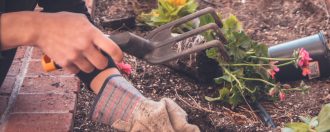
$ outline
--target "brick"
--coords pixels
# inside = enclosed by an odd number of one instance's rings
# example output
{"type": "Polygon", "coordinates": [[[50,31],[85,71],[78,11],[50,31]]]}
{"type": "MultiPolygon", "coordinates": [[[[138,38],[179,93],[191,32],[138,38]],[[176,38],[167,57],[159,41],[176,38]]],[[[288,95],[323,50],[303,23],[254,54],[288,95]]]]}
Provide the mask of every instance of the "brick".
{"type": "Polygon", "coordinates": [[[5,126],[5,132],[67,132],[71,130],[73,123],[72,124],[73,115],[70,113],[56,113],[50,114],[44,113],[46,114],[41,114],[33,113],[35,114],[29,113],[25,113],[27,114],[11,114],[5,126]]]}
{"type": "Polygon", "coordinates": [[[41,63],[41,61],[37,60],[39,61],[30,61],[29,67],[28,69],[27,76],[45,75],[47,76],[52,75],[73,75],[69,73],[64,71],[65,70],[59,69],[55,71],[49,72],[48,73],[44,71],[43,71],[41,63]]]}
{"type": "Polygon", "coordinates": [[[16,60],[20,60],[23,59],[27,48],[26,46],[21,46],[20,48],[19,46],[16,52],[15,58],[16,60]]]}
{"type": "Polygon", "coordinates": [[[27,77],[25,78],[22,86],[19,93],[69,93],[76,92],[79,90],[80,86],[79,80],[77,78],[73,77],[56,77],[46,76],[43,76],[39,77],[27,77]]]}
{"type": "Polygon", "coordinates": [[[19,74],[22,63],[21,61],[14,60],[7,74],[7,76],[15,76],[19,74]]]}
{"type": "Polygon", "coordinates": [[[8,102],[9,96],[0,96],[0,117],[1,117],[3,113],[7,106],[8,102]]]}
{"type": "Polygon", "coordinates": [[[0,88],[0,94],[10,94],[12,92],[15,82],[16,78],[15,77],[11,77],[7,76],[4,81],[0,88]]]}
{"type": "Polygon", "coordinates": [[[71,112],[74,110],[76,101],[76,94],[71,93],[73,94],[19,94],[13,107],[12,111],[13,113],[18,112],[71,112]]]}
{"type": "Polygon", "coordinates": [[[42,57],[43,53],[41,50],[42,49],[37,48],[34,48],[32,54],[32,59],[39,59],[39,61],[42,57]]]}

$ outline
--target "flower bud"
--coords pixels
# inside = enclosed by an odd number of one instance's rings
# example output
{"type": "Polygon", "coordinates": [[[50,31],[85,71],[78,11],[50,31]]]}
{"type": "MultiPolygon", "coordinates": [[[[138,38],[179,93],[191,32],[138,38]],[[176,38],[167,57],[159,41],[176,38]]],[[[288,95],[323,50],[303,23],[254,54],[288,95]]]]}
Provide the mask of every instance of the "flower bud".
{"type": "Polygon", "coordinates": [[[276,93],[276,89],[274,88],[272,88],[270,89],[268,94],[273,97],[275,94],[276,93]]]}
{"type": "Polygon", "coordinates": [[[281,86],[285,89],[290,89],[291,87],[291,85],[287,84],[285,84],[281,86]]]}
{"type": "Polygon", "coordinates": [[[285,93],[281,91],[279,94],[280,101],[285,101],[286,97],[285,93]]]}

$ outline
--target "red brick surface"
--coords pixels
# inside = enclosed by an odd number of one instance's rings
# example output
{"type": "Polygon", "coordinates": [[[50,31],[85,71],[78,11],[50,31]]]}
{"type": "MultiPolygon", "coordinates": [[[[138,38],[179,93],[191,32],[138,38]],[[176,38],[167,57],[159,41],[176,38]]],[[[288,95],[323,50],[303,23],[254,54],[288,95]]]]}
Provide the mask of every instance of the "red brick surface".
{"type": "Polygon", "coordinates": [[[16,53],[15,58],[16,60],[20,60],[24,58],[25,52],[27,47],[19,47],[16,53]]]}
{"type": "Polygon", "coordinates": [[[16,78],[15,77],[11,77],[7,76],[4,81],[0,88],[0,94],[10,94],[12,92],[16,78]]]}
{"type": "Polygon", "coordinates": [[[0,116],[1,116],[6,108],[8,101],[9,96],[1,96],[0,94],[0,116]]]}
{"type": "Polygon", "coordinates": [[[24,80],[23,85],[21,88],[19,93],[68,93],[77,92],[79,89],[80,84],[78,80],[74,77],[60,77],[46,76],[43,76],[39,77],[26,77],[24,80]]]}
{"type": "Polygon", "coordinates": [[[70,130],[72,126],[72,121],[73,117],[72,113],[63,113],[55,114],[57,113],[53,114],[14,114],[10,115],[10,117],[6,125],[5,131],[8,132],[66,132],[70,130]]]}
{"type": "Polygon", "coordinates": [[[50,75],[73,75],[69,73],[64,71],[65,70],[58,70],[51,72],[47,73],[44,71],[43,71],[41,63],[41,61],[37,60],[39,61],[31,61],[29,66],[27,76],[45,75],[47,76],[50,75]]]}
{"type": "Polygon", "coordinates": [[[32,55],[26,53],[32,50],[26,50],[32,48],[20,47],[17,52],[14,61],[0,90],[0,114],[2,114],[6,108],[12,108],[8,115],[2,117],[7,117],[5,122],[4,129],[7,132],[60,132],[71,131],[73,120],[73,113],[75,109],[77,98],[76,94],[80,87],[79,80],[69,73],[59,70],[49,73],[44,72],[42,68],[41,61],[42,54],[41,49],[33,48],[32,55]],[[28,64],[28,69],[19,69],[27,66],[22,66],[23,62],[29,60],[28,64]],[[17,92],[12,93],[13,89],[16,84],[19,88],[17,92]],[[10,98],[17,100],[11,104],[7,104],[10,98]],[[28,70],[26,74],[22,71],[28,70]],[[23,76],[16,76],[21,75],[23,76]]]}
{"type": "Polygon", "coordinates": [[[41,60],[43,53],[41,50],[42,49],[37,48],[34,48],[33,51],[32,55],[32,59],[34,59],[41,60]]]}
{"type": "Polygon", "coordinates": [[[12,110],[13,113],[18,112],[52,112],[72,112],[74,109],[76,101],[76,94],[19,94],[12,110]]]}
{"type": "Polygon", "coordinates": [[[7,76],[14,76],[18,75],[18,74],[20,71],[21,66],[22,62],[20,61],[14,60],[7,74],[7,76]]]}

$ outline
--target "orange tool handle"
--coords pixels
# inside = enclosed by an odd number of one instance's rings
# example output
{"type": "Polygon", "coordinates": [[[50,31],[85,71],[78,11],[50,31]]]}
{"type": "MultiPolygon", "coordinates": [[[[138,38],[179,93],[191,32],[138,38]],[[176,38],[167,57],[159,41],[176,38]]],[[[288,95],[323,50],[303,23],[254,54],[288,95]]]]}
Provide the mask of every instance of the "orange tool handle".
{"type": "Polygon", "coordinates": [[[47,72],[48,72],[55,71],[53,70],[59,69],[59,68],[52,59],[47,56],[48,55],[43,55],[42,58],[42,62],[41,60],[43,70],[47,72]]]}

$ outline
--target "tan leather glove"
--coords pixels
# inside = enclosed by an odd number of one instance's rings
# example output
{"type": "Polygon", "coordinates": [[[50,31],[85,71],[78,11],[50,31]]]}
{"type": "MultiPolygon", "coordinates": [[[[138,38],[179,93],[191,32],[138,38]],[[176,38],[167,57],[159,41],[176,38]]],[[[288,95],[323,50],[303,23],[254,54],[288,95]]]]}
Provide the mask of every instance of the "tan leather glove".
{"type": "Polygon", "coordinates": [[[95,104],[94,110],[92,113],[92,119],[99,122],[112,125],[112,127],[121,131],[129,131],[134,132],[138,131],[145,132],[198,132],[200,131],[198,127],[194,125],[189,124],[186,119],[187,115],[185,111],[181,108],[173,101],[171,99],[165,98],[158,102],[147,99],[137,90],[125,79],[121,76],[113,76],[108,78],[106,82],[103,86],[98,96],[98,98],[95,104]]]}

